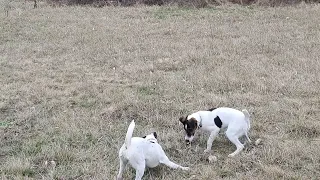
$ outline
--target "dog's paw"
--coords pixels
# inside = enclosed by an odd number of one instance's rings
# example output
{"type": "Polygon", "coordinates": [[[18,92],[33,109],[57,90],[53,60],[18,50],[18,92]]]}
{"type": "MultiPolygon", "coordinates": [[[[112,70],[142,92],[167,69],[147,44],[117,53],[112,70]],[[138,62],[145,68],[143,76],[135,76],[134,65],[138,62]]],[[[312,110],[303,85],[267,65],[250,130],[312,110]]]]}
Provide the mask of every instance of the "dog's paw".
{"type": "Polygon", "coordinates": [[[211,150],[210,149],[206,149],[205,148],[204,153],[210,153],[211,150]]]}
{"type": "Polygon", "coordinates": [[[188,167],[182,167],[181,169],[185,171],[189,171],[191,169],[188,167]]]}

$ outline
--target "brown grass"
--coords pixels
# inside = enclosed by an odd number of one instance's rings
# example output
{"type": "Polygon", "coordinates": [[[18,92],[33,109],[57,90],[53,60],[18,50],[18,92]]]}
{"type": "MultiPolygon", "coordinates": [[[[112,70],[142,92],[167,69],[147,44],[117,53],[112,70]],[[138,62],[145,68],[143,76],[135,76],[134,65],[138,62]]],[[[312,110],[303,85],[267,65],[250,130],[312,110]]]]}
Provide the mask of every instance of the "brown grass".
{"type": "MultiPolygon", "coordinates": [[[[192,171],[187,173],[162,166],[146,171],[144,179],[270,179],[317,179],[320,175],[320,99],[320,60],[320,5],[303,5],[295,7],[263,8],[259,7],[222,6],[209,9],[187,9],[172,7],[137,7],[123,8],[107,7],[103,8],[73,7],[52,8],[40,3],[38,9],[32,9],[32,1],[25,4],[13,1],[8,18],[1,9],[0,16],[0,179],[113,179],[118,170],[118,150],[123,143],[128,124],[134,118],[137,124],[134,135],[141,136],[154,130],[158,132],[160,142],[169,157],[180,164],[192,166],[192,171]],[[223,135],[214,142],[212,154],[218,156],[218,161],[212,165],[207,162],[203,153],[207,139],[207,135],[200,135],[193,146],[187,150],[183,141],[183,129],[177,120],[180,116],[194,111],[219,106],[227,106],[241,109],[246,107],[252,115],[252,128],[250,135],[252,139],[263,138],[260,146],[249,145],[239,156],[231,159],[226,156],[236,148],[223,135]]],[[[129,167],[125,174],[126,179],[133,179],[133,172],[129,167]]]]}

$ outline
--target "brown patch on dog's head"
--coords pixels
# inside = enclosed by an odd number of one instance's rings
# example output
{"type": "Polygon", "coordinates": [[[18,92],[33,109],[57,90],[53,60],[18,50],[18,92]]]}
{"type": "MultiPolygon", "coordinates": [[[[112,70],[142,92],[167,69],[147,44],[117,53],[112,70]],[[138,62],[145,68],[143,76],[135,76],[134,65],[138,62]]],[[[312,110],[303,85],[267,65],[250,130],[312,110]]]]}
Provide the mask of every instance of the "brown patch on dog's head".
{"type": "Polygon", "coordinates": [[[195,132],[198,127],[198,121],[193,117],[192,116],[189,120],[188,117],[188,116],[186,117],[180,117],[179,120],[183,125],[185,132],[185,140],[187,144],[191,143],[193,139],[195,132]]]}
{"type": "Polygon", "coordinates": [[[185,131],[187,135],[188,137],[189,135],[189,137],[194,135],[195,133],[196,128],[197,130],[198,125],[198,121],[194,118],[189,118],[191,119],[187,120],[184,126],[185,131]]]}

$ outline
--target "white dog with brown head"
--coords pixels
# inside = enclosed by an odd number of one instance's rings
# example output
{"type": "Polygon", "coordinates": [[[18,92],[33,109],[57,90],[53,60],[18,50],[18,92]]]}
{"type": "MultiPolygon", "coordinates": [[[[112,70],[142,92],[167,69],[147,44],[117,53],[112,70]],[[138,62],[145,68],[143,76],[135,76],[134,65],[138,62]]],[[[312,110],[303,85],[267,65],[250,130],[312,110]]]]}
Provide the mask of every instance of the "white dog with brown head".
{"type": "Polygon", "coordinates": [[[117,177],[118,180],[122,179],[123,172],[128,162],[136,171],[136,175],[135,180],[141,180],[142,176],[144,175],[145,167],[149,167],[152,168],[157,166],[160,164],[164,164],[171,168],[175,169],[179,168],[183,170],[188,170],[188,167],[183,167],[169,160],[162,148],[157,141],[157,135],[155,132],[143,137],[144,138],[138,137],[132,137],[133,132],[135,125],[134,120],[130,124],[126,135],[125,142],[119,151],[120,167],[117,177]]]}
{"type": "Polygon", "coordinates": [[[240,111],[232,108],[223,107],[218,108],[213,108],[206,111],[199,111],[185,117],[182,117],[178,120],[183,124],[185,131],[185,140],[187,144],[191,143],[193,141],[196,130],[199,129],[209,132],[210,134],[209,138],[207,142],[207,147],[204,152],[208,152],[211,151],[212,144],[214,140],[220,131],[222,129],[226,129],[226,135],[231,142],[235,145],[237,149],[233,153],[229,154],[229,157],[232,157],[236,155],[244,149],[244,145],[239,141],[239,137],[245,135],[248,141],[251,142],[248,136],[248,132],[250,128],[250,124],[249,115],[248,111],[244,109],[245,110],[240,111]]]}

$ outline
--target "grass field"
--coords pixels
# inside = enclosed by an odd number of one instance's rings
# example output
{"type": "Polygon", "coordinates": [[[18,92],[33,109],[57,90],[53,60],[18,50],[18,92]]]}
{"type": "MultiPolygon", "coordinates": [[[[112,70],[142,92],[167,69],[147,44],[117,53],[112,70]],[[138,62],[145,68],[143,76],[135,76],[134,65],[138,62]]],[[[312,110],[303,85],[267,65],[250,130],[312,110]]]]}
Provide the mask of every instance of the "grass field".
{"type": "MultiPolygon", "coordinates": [[[[135,136],[142,136],[153,131],[157,131],[160,143],[170,159],[180,164],[192,167],[190,173],[161,166],[146,171],[144,179],[148,180],[256,179],[318,179],[320,175],[320,42],[320,5],[300,5],[293,7],[243,7],[234,5],[203,9],[191,9],[172,7],[107,7],[101,8],[79,7],[65,7],[53,8],[41,3],[37,9],[32,9],[32,1],[25,4],[15,1],[10,4],[8,18],[2,8],[0,15],[0,179],[114,179],[119,168],[118,151],[124,142],[125,134],[130,121],[135,118],[136,123],[135,136]],[[250,136],[252,140],[263,139],[260,145],[247,144],[244,151],[233,159],[226,156],[236,149],[223,134],[214,142],[212,154],[217,156],[218,161],[212,164],[206,161],[207,155],[203,153],[208,135],[198,135],[195,143],[189,148],[185,147],[183,129],[178,120],[180,116],[196,111],[221,106],[226,106],[241,109],[246,108],[250,112],[252,125],[250,136]]],[[[132,168],[127,168],[123,178],[133,180],[134,174],[132,168]]]]}

